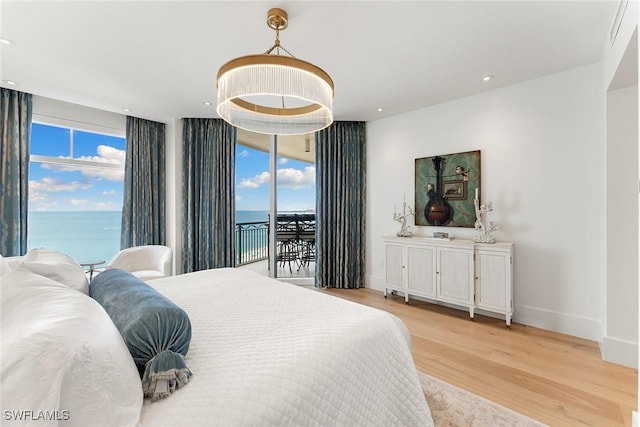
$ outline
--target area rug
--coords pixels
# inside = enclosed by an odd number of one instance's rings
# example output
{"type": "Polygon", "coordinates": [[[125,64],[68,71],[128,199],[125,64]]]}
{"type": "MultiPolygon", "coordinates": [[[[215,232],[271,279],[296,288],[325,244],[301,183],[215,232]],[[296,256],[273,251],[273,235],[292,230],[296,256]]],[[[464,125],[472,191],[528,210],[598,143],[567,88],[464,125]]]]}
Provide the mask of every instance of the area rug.
{"type": "Polygon", "coordinates": [[[544,427],[544,424],[469,392],[425,374],[419,373],[421,384],[436,427],[544,427]]]}

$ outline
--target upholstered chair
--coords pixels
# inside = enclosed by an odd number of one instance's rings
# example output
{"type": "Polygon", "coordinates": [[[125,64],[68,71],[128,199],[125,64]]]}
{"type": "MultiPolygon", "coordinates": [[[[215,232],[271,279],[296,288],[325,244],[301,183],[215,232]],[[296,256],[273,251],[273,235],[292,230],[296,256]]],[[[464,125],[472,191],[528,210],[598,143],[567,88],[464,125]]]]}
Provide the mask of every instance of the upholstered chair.
{"type": "Polygon", "coordinates": [[[170,247],[159,245],[145,245],[124,249],[119,252],[110,260],[104,269],[121,269],[127,271],[142,280],[150,280],[170,276],[172,275],[172,251],[170,247]]]}

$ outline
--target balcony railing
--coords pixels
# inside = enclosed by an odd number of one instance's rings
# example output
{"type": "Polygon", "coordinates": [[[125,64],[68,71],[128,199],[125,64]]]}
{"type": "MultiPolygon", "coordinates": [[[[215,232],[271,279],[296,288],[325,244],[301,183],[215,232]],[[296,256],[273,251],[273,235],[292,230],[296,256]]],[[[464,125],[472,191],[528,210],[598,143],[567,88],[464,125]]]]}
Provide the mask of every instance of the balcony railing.
{"type": "Polygon", "coordinates": [[[269,255],[268,247],[269,237],[269,222],[248,222],[236,224],[236,265],[238,266],[263,260],[268,259],[269,255]]]}

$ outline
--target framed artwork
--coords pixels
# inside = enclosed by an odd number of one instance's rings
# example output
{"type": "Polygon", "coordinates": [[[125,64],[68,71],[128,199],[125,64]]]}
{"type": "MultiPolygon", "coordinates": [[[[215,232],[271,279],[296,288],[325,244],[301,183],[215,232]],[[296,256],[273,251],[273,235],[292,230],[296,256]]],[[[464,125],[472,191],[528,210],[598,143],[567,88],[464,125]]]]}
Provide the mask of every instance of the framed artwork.
{"type": "Polygon", "coordinates": [[[448,181],[443,181],[443,194],[449,201],[454,200],[465,200],[467,195],[467,187],[468,181],[460,180],[452,180],[448,181]]]}
{"type": "Polygon", "coordinates": [[[415,225],[428,226],[474,227],[476,222],[474,203],[475,189],[480,190],[480,150],[414,159],[415,161],[415,225]]]}

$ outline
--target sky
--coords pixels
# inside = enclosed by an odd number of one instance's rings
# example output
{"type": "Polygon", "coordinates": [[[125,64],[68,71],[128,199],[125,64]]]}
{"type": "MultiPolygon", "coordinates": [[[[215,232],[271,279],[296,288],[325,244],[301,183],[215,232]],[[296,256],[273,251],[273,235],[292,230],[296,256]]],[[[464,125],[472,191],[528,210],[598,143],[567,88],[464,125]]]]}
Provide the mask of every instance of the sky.
{"type": "MultiPolygon", "coordinates": [[[[268,211],[270,204],[270,190],[269,153],[256,150],[245,146],[236,145],[236,210],[259,210],[268,211]]],[[[278,211],[302,211],[315,210],[315,164],[285,158],[277,157],[277,203],[278,211]]]]}
{"type": "MultiPolygon", "coordinates": [[[[125,138],[74,130],[73,159],[123,165],[117,169],[108,169],[62,165],[52,163],[30,162],[29,179],[29,211],[108,211],[121,210],[123,189],[125,148],[125,138]]],[[[31,154],[60,158],[67,158],[71,157],[70,130],[51,126],[34,123],[32,129],[31,154]]]]}
{"type": "MultiPolygon", "coordinates": [[[[29,211],[112,211],[122,209],[125,149],[125,138],[116,137],[74,130],[73,159],[123,165],[116,169],[108,169],[62,165],[50,163],[30,162],[29,181],[29,211]]],[[[269,210],[269,154],[244,146],[236,145],[236,210],[269,210]]],[[[278,211],[298,211],[315,210],[315,164],[278,157],[278,184],[278,211]]],[[[34,123],[32,129],[31,154],[61,158],[70,158],[70,130],[62,128],[34,123]]]]}

